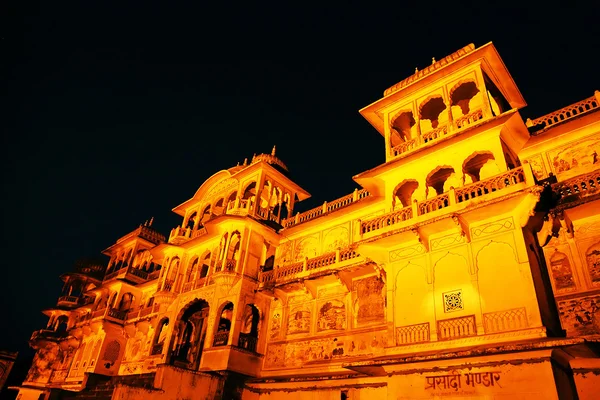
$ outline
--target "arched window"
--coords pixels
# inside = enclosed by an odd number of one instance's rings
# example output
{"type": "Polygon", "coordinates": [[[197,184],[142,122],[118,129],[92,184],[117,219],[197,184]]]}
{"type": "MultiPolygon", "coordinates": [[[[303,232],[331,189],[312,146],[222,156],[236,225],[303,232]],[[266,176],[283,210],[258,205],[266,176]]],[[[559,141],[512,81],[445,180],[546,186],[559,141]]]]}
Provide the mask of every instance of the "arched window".
{"type": "Polygon", "coordinates": [[[131,309],[133,305],[134,297],[132,293],[128,292],[124,294],[123,295],[119,304],[118,310],[121,311],[127,311],[131,309]]]}
{"type": "Polygon", "coordinates": [[[228,237],[228,233],[225,233],[220,242],[219,248],[218,259],[219,261],[223,259],[225,250],[226,248],[228,237]]]}
{"type": "Polygon", "coordinates": [[[218,201],[214,204],[213,211],[213,215],[216,216],[222,215],[224,212],[224,198],[221,198],[217,200],[218,201]]]}
{"type": "Polygon", "coordinates": [[[255,197],[256,193],[256,182],[253,182],[246,186],[243,193],[242,199],[246,200],[255,197]]]}
{"type": "Polygon", "coordinates": [[[55,331],[58,333],[66,333],[68,325],[68,317],[64,315],[57,317],[55,331]]]}
{"type": "Polygon", "coordinates": [[[451,106],[459,106],[463,115],[467,115],[471,111],[470,106],[470,101],[480,92],[476,85],[474,81],[468,81],[466,82],[461,82],[450,91],[451,106]]]}
{"type": "Polygon", "coordinates": [[[438,128],[439,123],[440,115],[446,108],[444,101],[441,96],[437,96],[427,99],[425,102],[421,103],[420,110],[420,120],[429,120],[431,124],[431,128],[434,129],[438,128]]]}
{"type": "Polygon", "coordinates": [[[463,166],[463,174],[468,176],[472,182],[476,182],[480,180],[480,171],[482,167],[486,164],[488,160],[494,160],[494,157],[492,153],[487,151],[480,152],[476,152],[472,154],[464,161],[463,166]]]}
{"type": "Polygon", "coordinates": [[[412,111],[401,111],[392,118],[391,123],[391,132],[390,139],[392,148],[393,147],[397,146],[404,142],[411,140],[413,138],[412,129],[416,124],[416,122],[412,111]]]}
{"type": "Polygon", "coordinates": [[[186,279],[185,282],[188,283],[196,280],[198,275],[197,276],[198,272],[199,259],[197,256],[192,262],[188,268],[186,275],[186,279]]]}
{"type": "Polygon", "coordinates": [[[395,188],[394,193],[393,204],[392,204],[394,208],[407,207],[412,204],[412,198],[413,194],[419,185],[417,181],[413,179],[409,179],[402,182],[395,188]]]}
{"type": "MultiPolygon", "coordinates": [[[[426,180],[428,188],[433,188],[436,192],[433,196],[444,193],[444,184],[451,174],[455,172],[453,168],[448,166],[440,166],[435,169],[428,175],[426,180]]],[[[431,193],[429,193],[427,197],[431,197],[431,193]]]]}
{"type": "Polygon", "coordinates": [[[220,315],[217,327],[217,331],[214,337],[213,346],[222,346],[227,345],[230,331],[232,323],[233,313],[234,308],[233,303],[229,302],[224,305],[224,306],[220,315]]]}
{"type": "Polygon", "coordinates": [[[211,217],[211,206],[209,205],[207,205],[204,210],[201,216],[199,226],[200,226],[207,222],[211,217]]]}
{"type": "Polygon", "coordinates": [[[194,229],[196,222],[197,217],[197,213],[195,210],[188,218],[185,227],[191,229],[189,230],[194,229]]]}
{"type": "Polygon", "coordinates": [[[195,370],[198,368],[205,340],[208,318],[210,309],[207,302],[203,300],[195,300],[186,306],[178,318],[171,341],[171,350],[169,362],[174,365],[195,370]]]}
{"type": "Polygon", "coordinates": [[[242,321],[242,328],[239,337],[238,346],[245,349],[256,352],[256,350],[258,335],[258,326],[260,317],[258,309],[252,304],[247,304],[244,310],[242,321]]]}
{"type": "Polygon", "coordinates": [[[227,260],[236,260],[240,248],[241,240],[241,235],[240,233],[236,231],[236,232],[232,233],[228,249],[227,260]]]}
{"type": "Polygon", "coordinates": [[[157,327],[156,333],[154,337],[154,341],[151,350],[151,355],[160,354],[162,353],[166,339],[167,334],[167,330],[169,323],[169,318],[163,318],[159,323],[157,327]]]}

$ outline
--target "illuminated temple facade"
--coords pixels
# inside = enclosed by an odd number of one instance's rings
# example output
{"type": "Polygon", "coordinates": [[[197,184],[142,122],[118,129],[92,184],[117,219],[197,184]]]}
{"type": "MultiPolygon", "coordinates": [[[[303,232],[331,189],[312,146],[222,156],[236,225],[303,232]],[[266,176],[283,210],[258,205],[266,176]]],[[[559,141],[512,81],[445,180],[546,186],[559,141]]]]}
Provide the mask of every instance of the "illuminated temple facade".
{"type": "Polygon", "coordinates": [[[519,111],[526,103],[492,43],[476,48],[471,44],[434,63],[386,90],[383,97],[359,111],[384,138],[386,162],[354,177],[358,189],[345,196],[301,213],[294,211],[310,195],[291,179],[286,166],[273,151],[214,174],[186,201],[173,209],[182,222],[164,237],[148,221],[104,250],[108,262],[81,262],[61,277],[65,285],[56,305],[43,311],[50,318],[47,327],[34,333],[29,343],[38,351],[26,381],[18,388],[20,399],[303,399],[419,399],[442,398],[479,399],[592,399],[600,393],[600,158],[600,93],[539,118],[524,120],[519,111]]]}

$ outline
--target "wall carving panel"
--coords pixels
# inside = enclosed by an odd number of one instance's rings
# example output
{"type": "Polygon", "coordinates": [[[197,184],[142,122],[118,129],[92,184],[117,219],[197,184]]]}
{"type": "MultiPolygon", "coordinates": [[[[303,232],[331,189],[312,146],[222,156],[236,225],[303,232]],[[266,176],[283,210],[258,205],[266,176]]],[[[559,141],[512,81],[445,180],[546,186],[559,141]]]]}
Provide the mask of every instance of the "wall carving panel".
{"type": "Polygon", "coordinates": [[[481,238],[493,235],[498,233],[512,230],[515,226],[514,221],[512,217],[508,217],[503,219],[495,221],[475,227],[471,228],[471,234],[473,238],[481,238]]]}
{"type": "Polygon", "coordinates": [[[544,164],[543,159],[541,154],[536,154],[538,155],[533,156],[527,160],[531,166],[534,176],[539,180],[546,178],[548,175],[546,171],[546,168],[544,164]]]}
{"type": "Polygon", "coordinates": [[[390,262],[392,262],[411,257],[418,255],[425,254],[427,249],[421,244],[417,244],[415,245],[390,251],[389,254],[390,262]]]}
{"type": "Polygon", "coordinates": [[[338,249],[343,249],[349,246],[350,241],[350,237],[348,228],[344,226],[339,226],[326,231],[325,230],[323,241],[323,253],[333,252],[338,249]]]}

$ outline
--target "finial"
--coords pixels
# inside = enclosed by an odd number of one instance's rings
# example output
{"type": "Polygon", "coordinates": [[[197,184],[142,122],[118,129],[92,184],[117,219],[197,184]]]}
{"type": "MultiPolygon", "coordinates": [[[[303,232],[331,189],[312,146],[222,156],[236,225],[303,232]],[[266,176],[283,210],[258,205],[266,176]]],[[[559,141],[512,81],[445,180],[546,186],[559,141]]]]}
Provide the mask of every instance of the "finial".
{"type": "Polygon", "coordinates": [[[150,222],[149,220],[148,226],[152,226],[152,225],[154,218],[155,217],[151,217],[150,222]]]}
{"type": "Polygon", "coordinates": [[[275,156],[276,150],[276,145],[274,145],[271,153],[272,156],[275,156]]]}
{"type": "Polygon", "coordinates": [[[240,165],[240,164],[239,160],[236,165],[236,167],[240,165]]]}
{"type": "Polygon", "coordinates": [[[415,74],[418,73],[418,69],[419,68],[415,67],[415,74]]]}
{"type": "Polygon", "coordinates": [[[432,64],[434,64],[436,62],[435,57],[432,57],[432,64]]]}
{"type": "Polygon", "coordinates": [[[248,159],[246,158],[245,157],[243,164],[243,166],[246,166],[247,164],[248,159]]]}

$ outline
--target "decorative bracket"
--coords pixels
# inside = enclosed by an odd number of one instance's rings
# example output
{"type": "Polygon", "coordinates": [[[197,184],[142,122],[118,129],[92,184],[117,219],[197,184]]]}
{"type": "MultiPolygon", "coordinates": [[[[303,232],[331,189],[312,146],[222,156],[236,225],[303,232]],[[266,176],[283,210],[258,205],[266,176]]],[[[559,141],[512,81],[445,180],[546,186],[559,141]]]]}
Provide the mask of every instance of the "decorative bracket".
{"type": "Polygon", "coordinates": [[[466,239],[466,240],[468,244],[471,240],[468,227],[466,223],[461,219],[459,215],[453,213],[452,218],[453,221],[457,227],[459,233],[466,239]]]}
{"type": "Polygon", "coordinates": [[[418,242],[425,247],[426,252],[429,252],[429,244],[427,238],[424,238],[420,231],[419,230],[416,226],[412,228],[411,231],[415,236],[418,242]]]}

